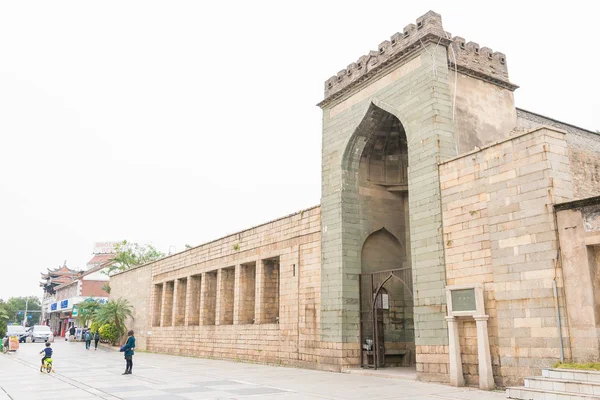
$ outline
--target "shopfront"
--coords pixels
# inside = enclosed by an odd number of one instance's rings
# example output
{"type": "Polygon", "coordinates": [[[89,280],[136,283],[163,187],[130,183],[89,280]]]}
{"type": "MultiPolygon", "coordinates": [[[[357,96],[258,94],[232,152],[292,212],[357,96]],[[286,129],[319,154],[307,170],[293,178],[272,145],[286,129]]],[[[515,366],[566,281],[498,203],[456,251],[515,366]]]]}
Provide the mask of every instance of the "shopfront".
{"type": "MultiPolygon", "coordinates": [[[[68,298],[51,303],[48,307],[48,312],[50,316],[50,327],[56,336],[64,337],[69,329],[73,326],[77,328],[80,324],[84,324],[84,322],[80,322],[78,315],[78,304],[88,301],[92,298],[78,296],[76,297],[68,298]]],[[[104,304],[109,300],[104,297],[101,298],[93,298],[94,301],[104,304]]]]}

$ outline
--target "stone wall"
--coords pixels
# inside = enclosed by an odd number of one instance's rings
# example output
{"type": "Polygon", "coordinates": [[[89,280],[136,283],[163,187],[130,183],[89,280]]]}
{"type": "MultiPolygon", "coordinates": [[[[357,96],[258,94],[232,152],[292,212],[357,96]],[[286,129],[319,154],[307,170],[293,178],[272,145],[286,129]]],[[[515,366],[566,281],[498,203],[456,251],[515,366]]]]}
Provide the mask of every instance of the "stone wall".
{"type": "Polygon", "coordinates": [[[514,103],[514,93],[510,90],[462,73],[450,74],[450,85],[452,93],[456,92],[455,105],[456,138],[459,154],[463,154],[492,143],[507,138],[515,126],[517,118],[514,103]]]}
{"type": "Polygon", "coordinates": [[[574,361],[581,362],[598,361],[600,354],[600,196],[558,205],[555,207],[560,241],[561,270],[564,281],[567,307],[567,320],[569,331],[569,342],[570,352],[574,361]]]}
{"type": "Polygon", "coordinates": [[[360,255],[364,239],[363,232],[368,229],[361,221],[358,208],[360,200],[357,182],[360,157],[368,136],[383,113],[390,113],[399,119],[407,134],[409,171],[408,178],[411,259],[413,271],[415,333],[418,373],[421,379],[447,381],[447,362],[441,362],[448,339],[444,320],[445,308],[444,279],[445,275],[441,231],[441,218],[437,162],[457,155],[454,142],[446,48],[431,42],[424,42],[418,54],[402,61],[396,68],[342,101],[324,106],[323,133],[322,197],[323,227],[322,306],[322,340],[329,343],[341,343],[346,349],[343,359],[350,365],[358,362],[359,336],[359,295],[357,279],[361,269],[360,255]],[[419,356],[434,353],[435,357],[419,356]]]}
{"type": "MultiPolygon", "coordinates": [[[[559,345],[553,293],[553,279],[562,289],[562,281],[556,271],[558,245],[555,227],[552,205],[572,198],[571,175],[569,169],[568,148],[565,133],[551,128],[540,128],[531,132],[515,136],[477,151],[467,153],[439,166],[442,195],[443,223],[447,284],[480,283],[484,285],[486,313],[490,315],[489,326],[490,343],[494,376],[497,384],[501,386],[519,383],[524,376],[539,375],[541,368],[549,366],[559,358],[559,345]]],[[[462,358],[466,381],[471,384],[477,383],[477,340],[473,322],[466,320],[462,323],[461,340],[462,358]]],[[[563,335],[567,336],[567,330],[563,328],[563,335]]],[[[564,307],[560,308],[564,319],[564,307]]]]}
{"type": "Polygon", "coordinates": [[[136,347],[140,350],[147,350],[147,339],[152,333],[151,307],[152,283],[152,270],[150,266],[142,266],[114,276],[110,280],[111,291],[109,298],[113,300],[120,298],[126,299],[131,305],[133,310],[132,314],[133,318],[128,320],[126,324],[127,329],[133,329],[136,337],[136,347]]]}
{"type": "Polygon", "coordinates": [[[589,197],[600,195],[600,156],[600,134],[565,123],[527,111],[521,109],[517,109],[517,114],[518,118],[516,131],[525,130],[544,125],[553,126],[563,130],[567,132],[567,138],[573,183],[574,199],[583,199],[589,197]]]}
{"type": "Polygon", "coordinates": [[[340,355],[330,347],[320,344],[320,275],[321,257],[320,208],[316,207],[191,249],[111,277],[111,298],[126,297],[134,307],[134,320],[127,323],[135,330],[139,349],[174,354],[286,364],[329,369],[340,363],[333,360],[340,355]]]}

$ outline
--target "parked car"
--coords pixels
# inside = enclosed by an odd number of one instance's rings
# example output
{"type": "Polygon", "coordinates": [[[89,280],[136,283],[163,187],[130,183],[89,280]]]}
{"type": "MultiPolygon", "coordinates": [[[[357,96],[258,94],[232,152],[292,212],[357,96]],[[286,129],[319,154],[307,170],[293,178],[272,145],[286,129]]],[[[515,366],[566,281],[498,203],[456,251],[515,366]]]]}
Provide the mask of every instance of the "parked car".
{"type": "Polygon", "coordinates": [[[7,337],[12,336],[18,336],[19,340],[19,342],[23,343],[25,342],[28,335],[28,334],[25,327],[18,325],[9,325],[11,326],[7,326],[6,335],[7,337]]]}
{"type": "Polygon", "coordinates": [[[31,342],[52,342],[54,338],[52,332],[48,326],[42,325],[36,325],[30,329],[29,335],[31,338],[31,342]]]}

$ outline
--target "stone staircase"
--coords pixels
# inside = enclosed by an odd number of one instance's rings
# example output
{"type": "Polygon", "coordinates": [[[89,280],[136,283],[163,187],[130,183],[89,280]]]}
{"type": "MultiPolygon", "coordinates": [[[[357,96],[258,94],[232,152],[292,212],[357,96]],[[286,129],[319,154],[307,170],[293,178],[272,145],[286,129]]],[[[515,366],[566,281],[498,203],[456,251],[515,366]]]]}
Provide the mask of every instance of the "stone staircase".
{"type": "Polygon", "coordinates": [[[590,371],[559,369],[542,369],[542,377],[535,377],[525,378],[524,383],[524,387],[507,387],[506,392],[507,398],[513,399],[530,400],[571,400],[600,399],[600,372],[590,371]]]}

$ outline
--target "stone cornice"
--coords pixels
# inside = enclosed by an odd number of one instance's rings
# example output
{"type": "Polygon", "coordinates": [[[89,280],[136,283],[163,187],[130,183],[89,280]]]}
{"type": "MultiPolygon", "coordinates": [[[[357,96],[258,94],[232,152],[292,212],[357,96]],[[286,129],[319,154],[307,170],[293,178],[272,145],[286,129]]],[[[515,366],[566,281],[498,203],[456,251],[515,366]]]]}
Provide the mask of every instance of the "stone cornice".
{"type": "Polygon", "coordinates": [[[455,70],[459,73],[493,84],[497,86],[505,88],[511,91],[514,91],[519,88],[519,86],[510,82],[495,78],[485,73],[480,72],[461,65],[455,65],[452,61],[448,60],[448,65],[451,69],[455,70]]]}

